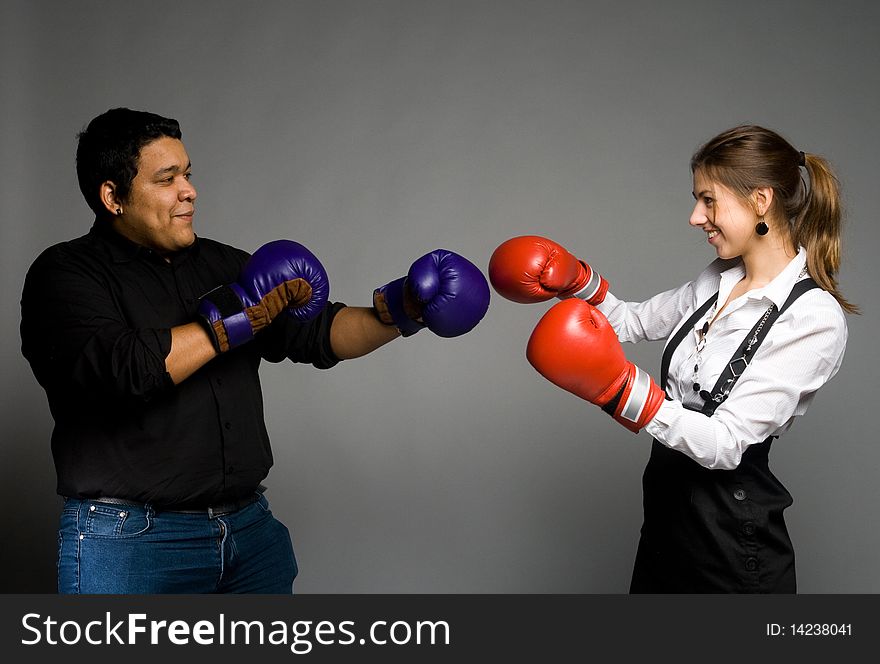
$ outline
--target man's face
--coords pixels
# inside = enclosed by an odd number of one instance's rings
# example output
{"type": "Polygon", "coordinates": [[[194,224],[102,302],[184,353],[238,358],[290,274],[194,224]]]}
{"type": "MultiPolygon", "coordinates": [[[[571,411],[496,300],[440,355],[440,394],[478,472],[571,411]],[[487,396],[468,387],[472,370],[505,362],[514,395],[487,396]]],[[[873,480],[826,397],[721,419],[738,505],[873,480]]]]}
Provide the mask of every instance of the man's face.
{"type": "Polygon", "coordinates": [[[133,180],[126,200],[121,205],[124,214],[114,218],[114,226],[122,234],[138,244],[149,247],[162,255],[168,255],[190,246],[195,240],[193,229],[194,204],[197,194],[191,183],[191,163],[182,142],[176,138],[163,137],[149,143],[142,148],[139,157],[137,174],[133,180]]]}

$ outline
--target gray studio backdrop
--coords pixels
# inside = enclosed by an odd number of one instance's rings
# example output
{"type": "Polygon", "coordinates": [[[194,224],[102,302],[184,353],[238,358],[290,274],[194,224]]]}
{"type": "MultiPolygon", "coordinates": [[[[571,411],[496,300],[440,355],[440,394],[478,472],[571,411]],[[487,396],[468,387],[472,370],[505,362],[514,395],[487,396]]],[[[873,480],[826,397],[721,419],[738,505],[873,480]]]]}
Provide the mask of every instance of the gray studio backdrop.
{"type": "MultiPolygon", "coordinates": [[[[330,273],[332,298],[354,305],[369,305],[373,288],[403,274],[417,256],[440,246],[466,255],[484,269],[495,246],[511,236],[533,232],[553,237],[593,263],[622,298],[639,300],[692,278],[714,257],[702,233],[687,226],[692,204],[688,158],[700,142],[737,123],[754,122],[777,128],[800,149],[829,156],[844,183],[848,215],[841,280],[844,293],[864,308],[864,316],[848,318],[850,337],[844,367],[790,432],[774,446],[771,465],[796,498],[788,514],[803,592],[878,592],[878,447],[872,424],[877,412],[877,287],[878,41],[880,10],[875,2],[443,2],[40,2],[4,2],[0,8],[2,272],[7,314],[2,317],[2,591],[54,592],[58,499],[49,448],[52,423],[44,396],[19,352],[19,297],[26,267],[45,246],[84,234],[93,220],[75,184],[75,136],[90,118],[115,105],[147,109],[179,119],[195,169],[197,233],[250,250],[282,236],[302,242],[318,255],[330,273]]],[[[262,368],[267,420],[276,460],[267,482],[274,511],[290,528],[301,568],[298,592],[487,592],[626,593],[641,520],[641,478],[651,439],[627,432],[596,408],[554,387],[528,366],[523,353],[531,328],[550,304],[517,305],[494,296],[485,320],[464,338],[440,339],[426,331],[328,371],[287,363],[262,368]]],[[[657,376],[661,345],[629,346],[629,357],[657,376]]]]}

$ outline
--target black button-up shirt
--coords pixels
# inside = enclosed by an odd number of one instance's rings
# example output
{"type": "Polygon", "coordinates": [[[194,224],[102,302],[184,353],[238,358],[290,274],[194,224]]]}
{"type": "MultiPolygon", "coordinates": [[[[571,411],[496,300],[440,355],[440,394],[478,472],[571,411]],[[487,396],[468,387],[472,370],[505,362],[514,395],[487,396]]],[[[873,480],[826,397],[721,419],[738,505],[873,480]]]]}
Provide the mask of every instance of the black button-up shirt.
{"type": "Polygon", "coordinates": [[[217,357],[175,387],[164,365],[171,346],[170,328],[195,321],[199,297],[216,287],[236,280],[248,253],[202,237],[169,261],[114,232],[107,223],[97,222],[86,236],[51,247],[39,256],[27,273],[22,298],[22,351],[46,392],[55,424],[51,443],[61,495],[84,498],[104,496],[141,501],[167,507],[203,507],[241,498],[255,491],[273,463],[264,417],[258,369],[261,358],[274,362],[289,359],[327,369],[339,361],[330,348],[329,331],[333,316],[345,305],[331,303],[313,320],[304,324],[282,314],[253,341],[217,357]]]}

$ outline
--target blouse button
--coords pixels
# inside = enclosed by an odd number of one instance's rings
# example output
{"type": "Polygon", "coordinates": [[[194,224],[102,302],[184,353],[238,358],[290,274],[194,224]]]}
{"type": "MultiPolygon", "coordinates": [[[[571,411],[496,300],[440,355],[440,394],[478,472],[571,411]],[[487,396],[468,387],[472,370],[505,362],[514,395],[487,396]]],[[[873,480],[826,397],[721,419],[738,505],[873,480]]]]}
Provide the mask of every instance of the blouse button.
{"type": "Polygon", "coordinates": [[[738,490],[734,491],[733,496],[737,501],[742,501],[746,499],[746,492],[742,489],[736,489],[738,490]]]}

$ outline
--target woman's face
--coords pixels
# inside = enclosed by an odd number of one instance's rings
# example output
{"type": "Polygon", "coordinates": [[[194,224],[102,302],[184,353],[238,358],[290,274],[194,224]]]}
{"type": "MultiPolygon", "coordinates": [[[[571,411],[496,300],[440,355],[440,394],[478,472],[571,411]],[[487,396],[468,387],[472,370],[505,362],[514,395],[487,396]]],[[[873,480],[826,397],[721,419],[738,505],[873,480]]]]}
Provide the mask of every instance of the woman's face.
{"type": "Polygon", "coordinates": [[[758,218],[754,209],[721,183],[709,179],[698,169],[694,174],[694,184],[693,195],[696,201],[689,223],[693,226],[699,228],[707,234],[707,242],[713,246],[720,258],[735,258],[747,252],[756,235],[755,228],[758,218]]]}

